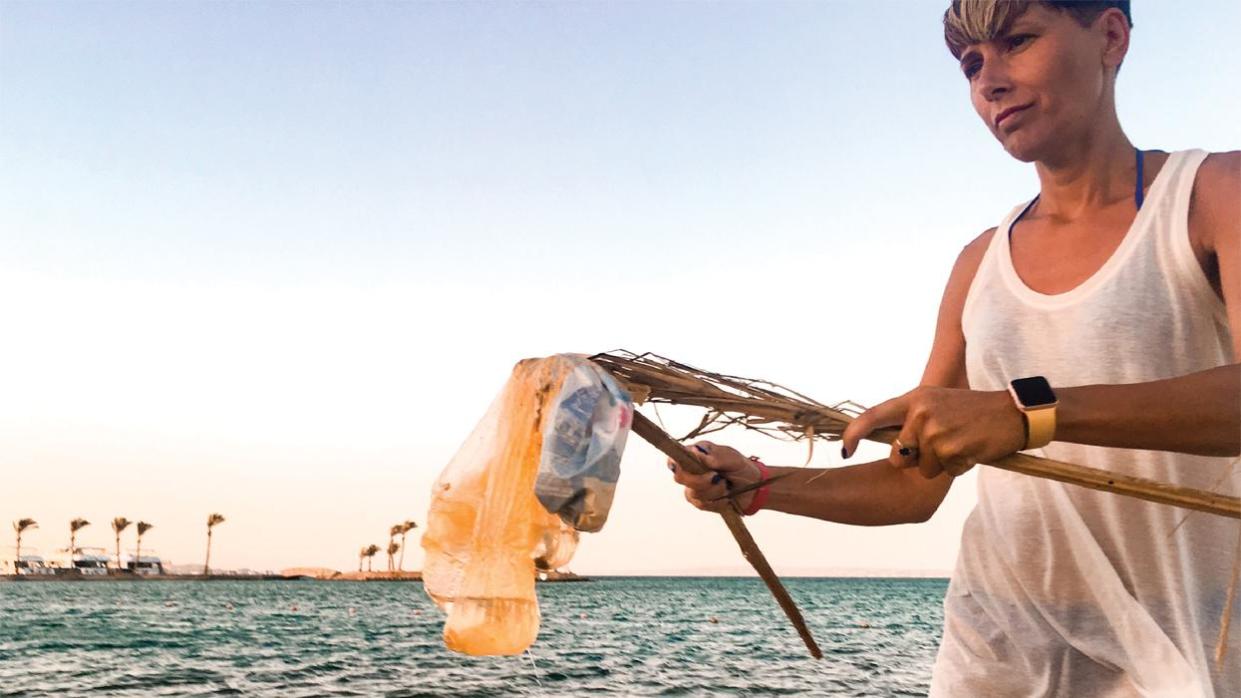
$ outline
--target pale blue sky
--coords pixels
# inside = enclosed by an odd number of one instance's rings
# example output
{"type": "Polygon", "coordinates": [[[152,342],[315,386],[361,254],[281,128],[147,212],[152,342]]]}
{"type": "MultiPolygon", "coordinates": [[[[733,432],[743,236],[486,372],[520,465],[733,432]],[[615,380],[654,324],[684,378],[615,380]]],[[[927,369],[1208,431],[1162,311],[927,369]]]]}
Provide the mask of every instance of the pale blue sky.
{"type": "MultiPolygon", "coordinates": [[[[1036,190],[1033,171],[1005,156],[970,109],[966,85],[940,38],[942,2],[700,3],[0,3],[0,383],[0,467],[17,496],[0,502],[0,518],[38,517],[51,548],[69,515],[105,520],[118,513],[157,521],[157,545],[179,560],[198,556],[200,519],[215,508],[231,515],[217,560],[226,565],[348,564],[355,550],[402,517],[423,519],[430,482],[498,390],[509,365],[523,356],[624,346],[784,382],[824,400],[878,401],[914,385],[926,355],[937,297],[958,248],[1036,190]]],[[[1232,149],[1240,145],[1241,4],[1136,2],[1134,41],[1118,88],[1122,122],[1140,147],[1232,149]]],[[[650,452],[631,448],[612,526],[584,542],[577,566],[587,572],[707,567],[739,561],[726,536],[651,550],[643,544],[658,518],[689,527],[721,528],[689,511],[650,452]]],[[[755,524],[776,562],[801,567],[949,568],[972,491],[967,485],[928,527],[865,532],[765,515],[755,524]],[[832,547],[830,560],[806,552],[806,539],[832,547]]]]}

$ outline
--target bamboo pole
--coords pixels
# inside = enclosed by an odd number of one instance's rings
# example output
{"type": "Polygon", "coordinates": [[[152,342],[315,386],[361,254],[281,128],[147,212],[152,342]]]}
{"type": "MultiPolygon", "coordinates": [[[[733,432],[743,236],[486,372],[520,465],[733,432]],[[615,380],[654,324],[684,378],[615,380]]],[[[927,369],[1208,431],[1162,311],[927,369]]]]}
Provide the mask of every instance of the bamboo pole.
{"type": "MultiPolygon", "coordinates": [[[[822,654],[811,634],[800,611],[750,534],[733,502],[731,508],[722,509],[719,513],[741,549],[744,558],[753,566],[794,626],[812,656],[821,660],[822,654]]],[[[709,471],[690,452],[642,414],[634,411],[632,430],[692,474],[704,474],[709,471]]]]}

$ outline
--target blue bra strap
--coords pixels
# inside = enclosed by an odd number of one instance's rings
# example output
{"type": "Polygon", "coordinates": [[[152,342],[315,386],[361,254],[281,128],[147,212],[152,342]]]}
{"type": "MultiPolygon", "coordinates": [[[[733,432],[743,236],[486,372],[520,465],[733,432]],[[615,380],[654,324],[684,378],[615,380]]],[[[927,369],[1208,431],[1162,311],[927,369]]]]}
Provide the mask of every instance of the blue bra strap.
{"type": "MultiPolygon", "coordinates": [[[[1142,150],[1135,148],[1136,170],[1135,192],[1134,197],[1136,209],[1140,210],[1144,202],[1144,193],[1143,189],[1144,179],[1144,155],[1142,150]]],[[[1011,240],[1011,231],[1013,226],[1022,219],[1038,200],[1039,196],[1036,195],[1024,209],[1017,215],[1009,226],[1009,235],[1011,240]]]]}

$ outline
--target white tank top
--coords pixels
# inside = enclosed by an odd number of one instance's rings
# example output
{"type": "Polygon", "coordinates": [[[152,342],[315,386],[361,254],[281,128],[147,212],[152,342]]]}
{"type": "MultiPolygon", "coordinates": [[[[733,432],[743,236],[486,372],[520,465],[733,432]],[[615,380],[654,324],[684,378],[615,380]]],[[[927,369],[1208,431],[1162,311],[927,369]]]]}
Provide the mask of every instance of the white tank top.
{"type": "MultiPolygon", "coordinates": [[[[978,503],[964,526],[959,558],[945,601],[945,629],[932,680],[931,696],[1241,696],[1241,602],[1233,610],[1233,638],[1223,666],[1217,669],[1213,654],[1241,526],[1238,521],[985,467],[978,468],[978,503]]],[[[1015,208],[997,229],[974,278],[962,311],[967,373],[972,390],[1003,390],[1012,378],[1044,374],[1054,387],[1144,382],[1183,375],[1233,362],[1225,310],[1192,252],[1188,235],[1188,207],[1196,172],[1207,154],[1201,150],[1172,153],[1155,179],[1128,233],[1107,262],[1088,280],[1065,294],[1047,295],[1030,290],[1016,274],[1010,256],[1009,229],[1025,205],[1015,208]]],[[[1037,455],[1191,487],[1241,494],[1241,477],[1233,459],[1052,442],[1037,455]]]]}

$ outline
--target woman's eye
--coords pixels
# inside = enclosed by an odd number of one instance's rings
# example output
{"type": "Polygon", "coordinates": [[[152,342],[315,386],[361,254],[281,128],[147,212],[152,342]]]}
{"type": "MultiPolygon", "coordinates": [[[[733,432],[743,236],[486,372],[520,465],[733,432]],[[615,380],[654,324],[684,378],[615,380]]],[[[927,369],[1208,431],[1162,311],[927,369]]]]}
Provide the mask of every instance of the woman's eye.
{"type": "Polygon", "coordinates": [[[965,66],[963,69],[964,74],[967,79],[971,79],[980,71],[980,66],[976,61],[965,66]]]}
{"type": "Polygon", "coordinates": [[[1008,38],[1007,42],[1010,50],[1017,48],[1029,42],[1033,38],[1033,35],[1016,35],[1008,38]]]}

